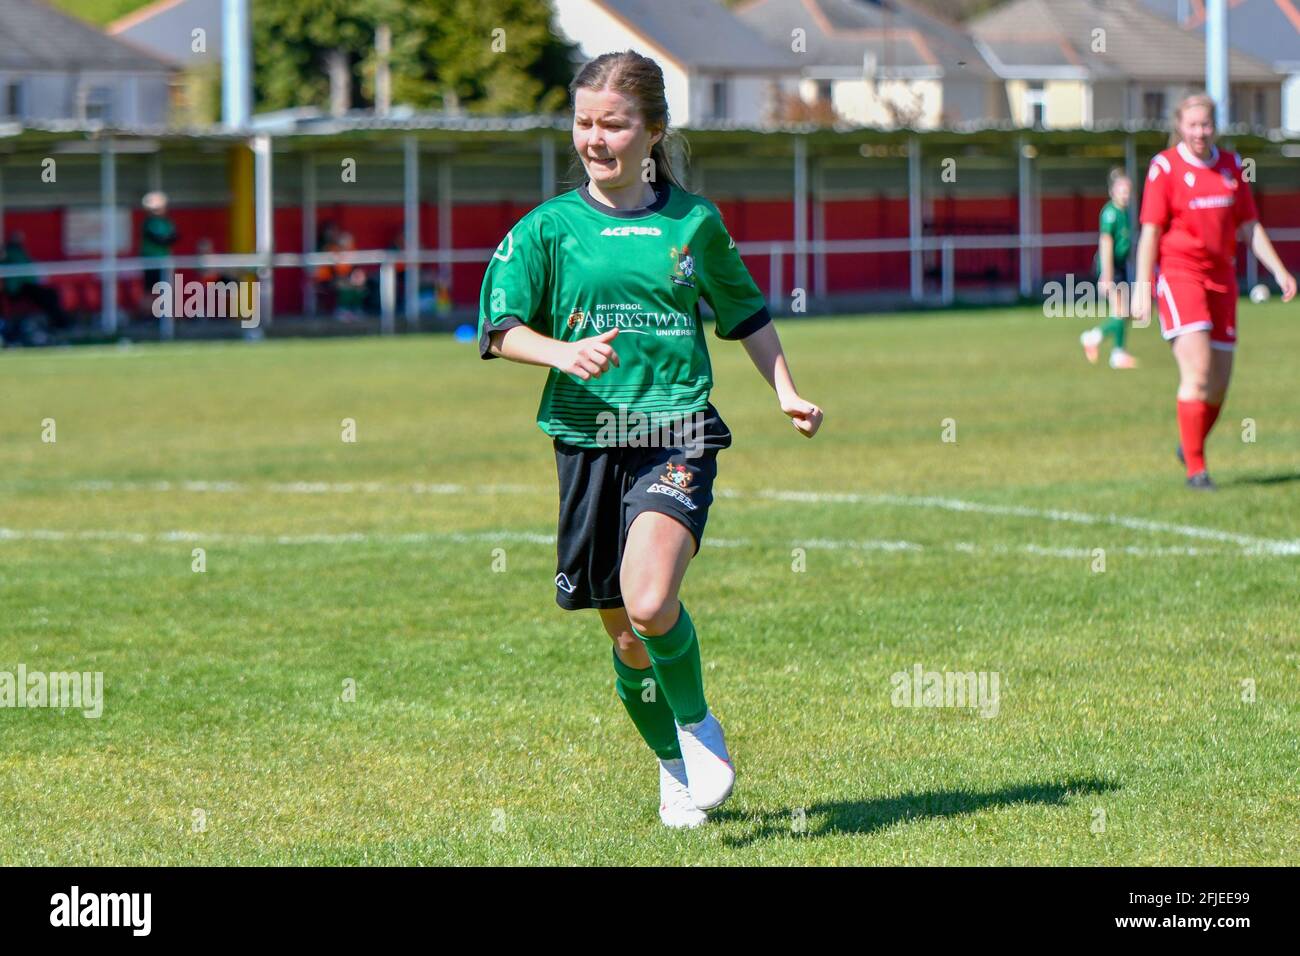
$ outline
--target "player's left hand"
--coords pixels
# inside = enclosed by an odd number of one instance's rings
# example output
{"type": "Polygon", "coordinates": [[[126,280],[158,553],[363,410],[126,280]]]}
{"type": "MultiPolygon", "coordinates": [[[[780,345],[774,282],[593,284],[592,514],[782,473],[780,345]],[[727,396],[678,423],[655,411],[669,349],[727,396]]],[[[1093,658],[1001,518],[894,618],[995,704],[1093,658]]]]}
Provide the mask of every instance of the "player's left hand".
{"type": "Polygon", "coordinates": [[[823,412],[819,407],[795,395],[781,401],[782,411],[789,416],[795,429],[809,439],[815,435],[823,420],[823,412]]]}
{"type": "Polygon", "coordinates": [[[1295,297],[1297,290],[1297,282],[1294,276],[1290,273],[1284,270],[1279,274],[1274,276],[1279,286],[1283,302],[1288,302],[1295,297]]]}

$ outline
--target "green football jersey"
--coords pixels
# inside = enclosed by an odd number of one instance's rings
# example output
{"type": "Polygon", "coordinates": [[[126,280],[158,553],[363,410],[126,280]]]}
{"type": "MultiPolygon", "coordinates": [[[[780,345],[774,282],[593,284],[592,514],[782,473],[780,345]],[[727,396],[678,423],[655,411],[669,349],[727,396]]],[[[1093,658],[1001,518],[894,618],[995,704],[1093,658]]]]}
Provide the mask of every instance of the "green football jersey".
{"type": "Polygon", "coordinates": [[[656,187],[656,201],[641,209],[617,210],[594,199],[585,185],[540,204],[514,226],[495,250],[482,283],[478,336],[481,357],[488,358],[489,333],[523,324],[548,337],[571,342],[619,328],[612,344],[620,364],[587,381],[551,368],[536,416],[542,431],[569,444],[593,448],[608,445],[610,421],[643,422],[649,429],[706,408],[713,382],[699,304],[702,298],[715,314],[715,334],[724,339],[742,339],[771,321],[764,299],[745,266],[713,203],[665,182],[656,187]]]}
{"type": "Polygon", "coordinates": [[[1131,247],[1130,222],[1127,210],[1121,209],[1112,202],[1108,201],[1101,211],[1099,223],[1100,233],[1112,235],[1114,246],[1114,261],[1121,264],[1126,263],[1131,247]]]}

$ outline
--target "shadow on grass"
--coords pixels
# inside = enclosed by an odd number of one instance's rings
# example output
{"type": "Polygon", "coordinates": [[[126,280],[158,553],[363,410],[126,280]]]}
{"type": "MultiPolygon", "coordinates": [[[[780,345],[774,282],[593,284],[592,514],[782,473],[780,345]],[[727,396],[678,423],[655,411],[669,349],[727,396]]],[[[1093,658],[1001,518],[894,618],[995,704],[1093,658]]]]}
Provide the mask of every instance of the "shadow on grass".
{"type": "MultiPolygon", "coordinates": [[[[802,838],[849,834],[868,834],[901,823],[930,818],[949,817],[979,812],[986,809],[1025,803],[1062,806],[1070,797],[1119,790],[1121,785],[1111,781],[1089,778],[1053,783],[1032,783],[986,792],[962,790],[932,791],[866,800],[829,802],[802,808],[804,813],[802,838]]],[[[711,820],[756,824],[749,833],[725,837],[722,842],[731,847],[743,847],[762,840],[791,835],[796,829],[798,807],[783,810],[748,813],[723,809],[709,813],[711,820]]]]}
{"type": "Polygon", "coordinates": [[[1221,483],[1228,486],[1239,485],[1268,486],[1300,481],[1300,472],[1292,472],[1267,475],[1246,475],[1221,483]]]}

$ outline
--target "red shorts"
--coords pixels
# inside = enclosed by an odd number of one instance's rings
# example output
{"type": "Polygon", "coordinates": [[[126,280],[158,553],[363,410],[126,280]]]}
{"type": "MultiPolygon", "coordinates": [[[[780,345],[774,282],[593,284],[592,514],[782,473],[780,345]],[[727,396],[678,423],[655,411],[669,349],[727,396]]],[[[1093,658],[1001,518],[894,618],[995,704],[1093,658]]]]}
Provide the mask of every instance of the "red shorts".
{"type": "Polygon", "coordinates": [[[1161,331],[1164,339],[1170,340],[1183,333],[1208,329],[1212,348],[1230,351],[1236,346],[1236,316],[1237,294],[1234,281],[1230,291],[1221,292],[1208,288],[1200,277],[1178,273],[1172,274],[1161,272],[1157,279],[1155,287],[1161,331]]]}

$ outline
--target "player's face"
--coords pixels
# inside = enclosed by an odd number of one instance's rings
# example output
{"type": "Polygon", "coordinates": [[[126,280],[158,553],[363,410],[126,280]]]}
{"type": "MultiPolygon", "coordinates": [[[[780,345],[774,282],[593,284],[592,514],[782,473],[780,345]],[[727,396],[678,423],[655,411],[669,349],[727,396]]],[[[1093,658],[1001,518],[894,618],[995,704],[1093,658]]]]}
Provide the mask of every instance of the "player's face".
{"type": "Polygon", "coordinates": [[[616,188],[633,185],[639,178],[643,161],[650,153],[652,146],[662,135],[646,129],[643,117],[633,101],[611,90],[595,91],[581,88],[576,91],[573,130],[574,146],[590,179],[598,185],[616,188]]]}
{"type": "Polygon", "coordinates": [[[1129,203],[1131,196],[1132,185],[1130,180],[1126,178],[1117,179],[1112,187],[1111,192],[1111,197],[1115,204],[1121,208],[1125,208],[1129,203]]]}
{"type": "Polygon", "coordinates": [[[1178,127],[1179,136],[1196,155],[1203,157],[1208,156],[1213,145],[1215,133],[1214,123],[1209,108],[1202,106],[1195,106],[1184,110],[1181,115],[1178,127]]]}

